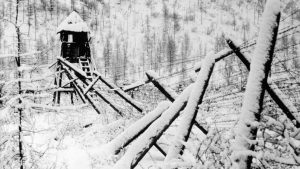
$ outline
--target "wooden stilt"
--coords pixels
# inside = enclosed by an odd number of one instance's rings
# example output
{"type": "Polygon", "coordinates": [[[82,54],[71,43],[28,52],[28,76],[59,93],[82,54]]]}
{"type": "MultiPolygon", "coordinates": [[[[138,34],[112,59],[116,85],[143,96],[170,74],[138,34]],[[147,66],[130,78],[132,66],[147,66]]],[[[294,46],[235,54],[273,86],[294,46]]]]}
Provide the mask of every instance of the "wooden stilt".
{"type": "MultiPolygon", "coordinates": [[[[84,97],[92,106],[96,111],[99,115],[101,113],[100,111],[94,102],[90,95],[86,94],[83,94],[83,90],[81,86],[79,85],[78,84],[76,81],[71,82],[75,85],[74,86],[79,94],[79,95],[84,97]]],[[[67,69],[64,69],[68,78],[69,78],[69,80],[75,79],[77,77],[73,77],[72,73],[67,69]]]]}

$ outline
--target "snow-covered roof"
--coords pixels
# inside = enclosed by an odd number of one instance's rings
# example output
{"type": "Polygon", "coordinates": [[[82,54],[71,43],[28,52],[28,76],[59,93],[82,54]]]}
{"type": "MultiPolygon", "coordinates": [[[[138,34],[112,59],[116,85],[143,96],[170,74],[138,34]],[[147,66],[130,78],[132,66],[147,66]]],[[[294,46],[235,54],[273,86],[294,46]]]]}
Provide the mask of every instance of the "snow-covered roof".
{"type": "Polygon", "coordinates": [[[62,31],[82,32],[88,32],[90,31],[87,24],[86,24],[76,11],[74,11],[58,26],[57,30],[57,34],[58,33],[62,31]]]}

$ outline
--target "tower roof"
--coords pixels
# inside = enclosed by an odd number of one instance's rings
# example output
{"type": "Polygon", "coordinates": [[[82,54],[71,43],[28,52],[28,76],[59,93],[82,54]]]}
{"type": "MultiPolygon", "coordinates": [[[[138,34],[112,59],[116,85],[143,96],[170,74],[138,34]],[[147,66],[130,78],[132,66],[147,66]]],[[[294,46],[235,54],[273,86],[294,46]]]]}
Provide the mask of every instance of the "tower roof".
{"type": "Polygon", "coordinates": [[[90,31],[87,25],[79,15],[76,11],[73,11],[58,27],[57,29],[57,33],[59,33],[62,31],[81,32],[90,32],[90,31]]]}

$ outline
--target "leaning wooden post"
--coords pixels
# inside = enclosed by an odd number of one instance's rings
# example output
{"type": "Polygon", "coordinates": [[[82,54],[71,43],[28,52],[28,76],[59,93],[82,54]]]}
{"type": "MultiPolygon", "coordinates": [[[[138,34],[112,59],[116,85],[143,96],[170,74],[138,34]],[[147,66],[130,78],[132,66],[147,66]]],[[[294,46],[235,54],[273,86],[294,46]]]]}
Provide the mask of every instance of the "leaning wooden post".
{"type": "Polygon", "coordinates": [[[197,79],[192,89],[190,96],[188,100],[187,105],[184,110],[183,113],[181,120],[178,127],[177,133],[175,137],[177,140],[172,144],[171,144],[165,160],[166,161],[176,158],[183,152],[184,146],[182,143],[187,141],[189,137],[192,127],[197,115],[199,106],[202,102],[205,92],[209,82],[210,77],[212,73],[215,63],[215,58],[211,56],[208,55],[203,62],[201,67],[202,67],[197,77],[197,79]]]}
{"type": "Polygon", "coordinates": [[[149,150],[156,142],[161,136],[168,128],[179,115],[181,110],[184,108],[187,102],[191,89],[193,85],[191,85],[186,88],[163,114],[157,120],[153,122],[143,134],[134,142],[132,144],[122,158],[117,162],[113,168],[116,169],[129,169],[134,168],[149,150]]]}
{"type": "MultiPolygon", "coordinates": [[[[158,88],[160,92],[165,95],[168,99],[169,100],[172,102],[178,97],[177,93],[162,83],[156,80],[160,78],[158,76],[155,72],[151,71],[147,71],[149,72],[146,72],[146,76],[147,76],[149,81],[151,81],[154,85],[154,86],[158,88]]],[[[197,128],[201,130],[204,134],[206,134],[208,133],[207,130],[202,127],[195,119],[193,123],[194,123],[197,128]]]]}
{"type": "Polygon", "coordinates": [[[231,146],[232,152],[231,158],[233,162],[232,168],[237,168],[242,169],[251,168],[252,156],[245,152],[249,152],[249,150],[254,150],[254,145],[250,142],[255,140],[258,126],[260,119],[262,108],[265,90],[267,82],[267,77],[269,72],[271,68],[271,64],[277,37],[279,23],[280,17],[280,0],[268,0],[263,15],[256,47],[251,60],[250,70],[245,92],[243,104],[238,122],[235,128],[235,139],[231,146]]]}
{"type": "MultiPolygon", "coordinates": [[[[269,83],[265,85],[266,87],[266,89],[270,96],[275,102],[282,110],[286,115],[297,128],[300,128],[300,119],[297,119],[296,116],[297,110],[294,105],[290,104],[290,103],[287,98],[278,88],[276,84],[270,81],[269,83]]],[[[249,71],[250,69],[250,63],[249,59],[245,56],[235,44],[232,40],[228,39],[227,38],[227,43],[230,48],[231,48],[244,64],[247,68],[249,71]]]]}
{"type": "Polygon", "coordinates": [[[143,112],[143,109],[134,102],[130,96],[129,96],[123,91],[115,85],[109,82],[105,79],[103,77],[100,73],[96,72],[94,72],[98,77],[99,75],[99,79],[111,89],[113,89],[116,94],[118,95],[128,103],[134,107],[134,108],[140,112],[143,112]]]}
{"type": "Polygon", "coordinates": [[[174,101],[177,96],[177,94],[172,91],[168,90],[163,84],[160,83],[155,79],[159,79],[158,78],[155,72],[151,71],[147,71],[149,72],[146,72],[146,75],[149,80],[150,81],[152,82],[154,86],[158,88],[160,92],[162,92],[163,95],[167,97],[167,99],[171,101],[172,102],[174,101]]]}

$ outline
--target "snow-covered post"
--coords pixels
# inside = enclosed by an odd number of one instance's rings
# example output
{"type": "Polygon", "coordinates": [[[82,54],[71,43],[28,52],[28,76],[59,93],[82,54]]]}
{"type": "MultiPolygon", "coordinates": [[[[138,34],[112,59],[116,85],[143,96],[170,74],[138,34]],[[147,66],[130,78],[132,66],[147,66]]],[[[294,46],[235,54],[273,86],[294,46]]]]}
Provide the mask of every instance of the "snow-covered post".
{"type": "Polygon", "coordinates": [[[157,107],[152,111],[147,114],[136,122],[130,126],[125,131],[120,134],[110,142],[109,142],[107,146],[110,154],[118,154],[120,151],[122,149],[128,145],[145,131],[156,119],[160,117],[162,113],[168,109],[170,105],[170,102],[166,101],[164,101],[159,103],[157,107]]]}
{"type": "MultiPolygon", "coordinates": [[[[214,53],[215,62],[217,62],[234,53],[231,49],[224,49],[219,52],[215,54],[214,53]]],[[[199,72],[201,70],[202,64],[203,63],[199,62],[195,64],[194,69],[195,72],[199,72]]]]}
{"type": "Polygon", "coordinates": [[[197,115],[198,109],[199,104],[201,104],[207,87],[209,82],[210,77],[212,73],[215,63],[215,57],[208,55],[204,60],[202,63],[201,69],[197,77],[197,79],[192,89],[187,105],[184,110],[183,113],[181,120],[178,127],[177,133],[175,137],[176,139],[172,145],[170,145],[167,156],[165,160],[166,161],[176,158],[181,154],[185,146],[181,143],[187,141],[189,137],[192,127],[197,115]]]}
{"type": "Polygon", "coordinates": [[[132,144],[122,158],[117,162],[113,168],[114,169],[127,169],[134,168],[138,163],[155,143],[179,115],[181,110],[185,107],[193,85],[191,85],[186,88],[163,114],[157,120],[153,122],[143,134],[134,142],[132,144]]]}
{"type": "MultiPolygon", "coordinates": [[[[297,128],[300,128],[300,119],[297,118],[297,108],[291,103],[290,102],[287,96],[279,90],[276,84],[271,81],[267,84],[266,85],[266,89],[269,94],[271,97],[282,110],[291,121],[297,128]]],[[[227,38],[227,43],[228,45],[235,53],[245,65],[246,66],[249,71],[250,69],[250,63],[249,58],[246,57],[235,44],[232,40],[228,39],[227,38]]]]}
{"type": "Polygon", "coordinates": [[[231,149],[233,150],[231,157],[233,164],[232,168],[237,168],[242,169],[251,167],[252,158],[249,154],[249,150],[254,150],[254,145],[250,142],[256,139],[256,135],[261,113],[265,89],[267,82],[267,77],[269,72],[271,68],[271,64],[275,46],[277,36],[280,17],[280,0],[268,0],[263,15],[261,22],[259,34],[255,51],[251,60],[250,71],[248,79],[242,108],[238,123],[235,129],[235,140],[233,141],[231,149]]]}

